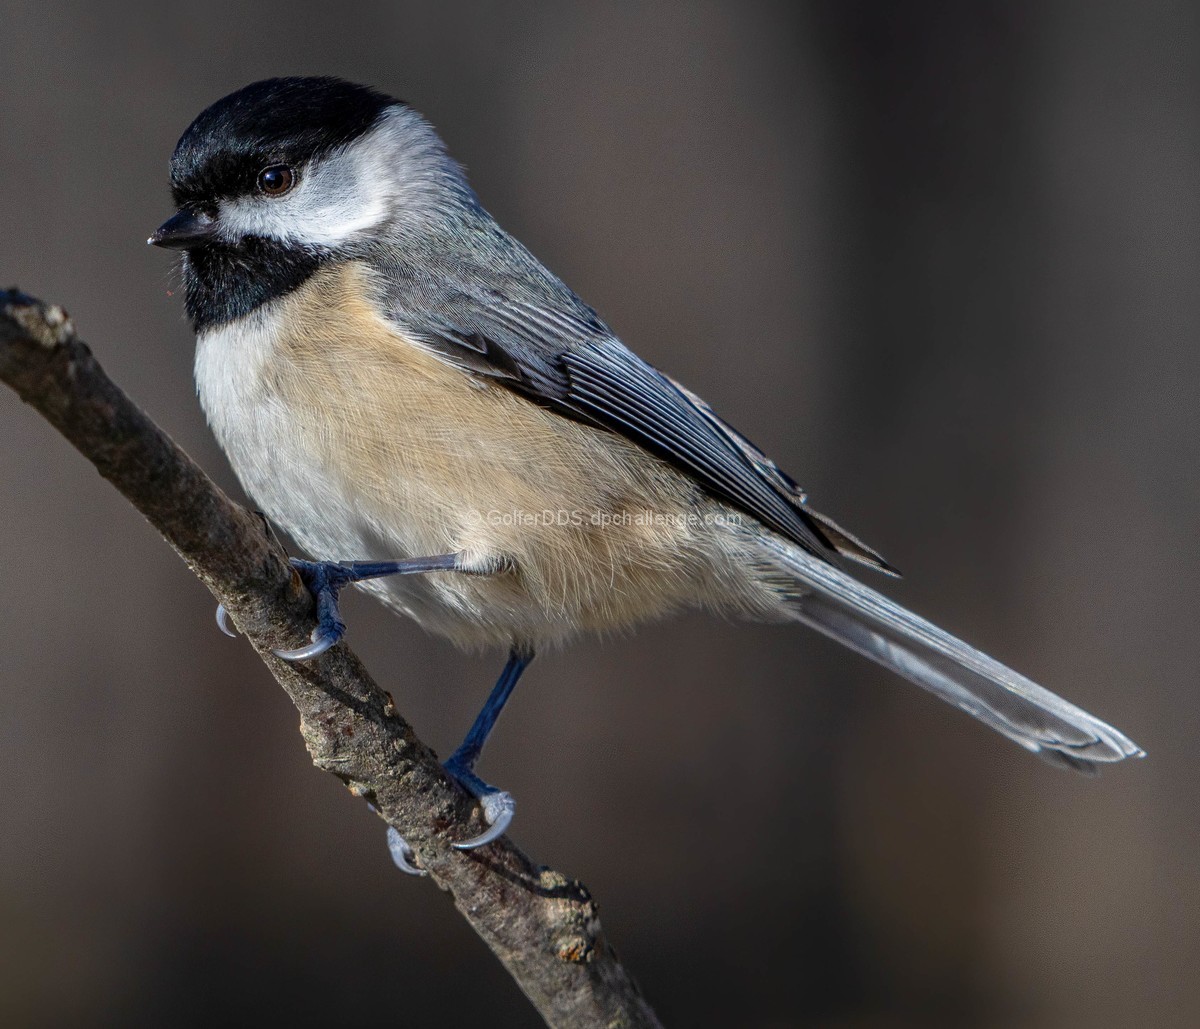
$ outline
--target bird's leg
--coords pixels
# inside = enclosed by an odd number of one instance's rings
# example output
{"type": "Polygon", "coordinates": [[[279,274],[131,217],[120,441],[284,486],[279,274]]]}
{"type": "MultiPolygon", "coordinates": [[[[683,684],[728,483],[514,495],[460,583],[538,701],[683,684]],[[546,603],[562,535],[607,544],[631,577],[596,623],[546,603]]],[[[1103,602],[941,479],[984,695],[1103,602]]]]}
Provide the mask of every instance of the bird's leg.
{"type": "MultiPolygon", "coordinates": [[[[515,813],[515,801],[511,795],[487,783],[474,773],[473,768],[480,755],[483,746],[521,675],[534,657],[532,650],[514,648],[500,676],[460,746],[444,764],[445,771],[478,799],[487,829],[477,837],[453,846],[460,850],[471,850],[492,842],[506,831],[515,813]]],[[[424,874],[412,864],[413,853],[400,834],[394,828],[388,827],[388,844],[393,860],[400,869],[410,874],[424,874]]]]}
{"type": "Polygon", "coordinates": [[[456,849],[467,850],[482,846],[497,838],[505,832],[515,813],[515,802],[511,795],[492,786],[477,776],[473,770],[485,743],[518,680],[533,658],[532,650],[514,649],[492,690],[463,741],[444,765],[447,772],[463,785],[465,789],[479,800],[488,829],[478,837],[455,845],[456,849]]]}
{"type": "MultiPolygon", "coordinates": [[[[318,624],[311,634],[311,644],[295,649],[273,651],[277,656],[293,662],[315,658],[340,640],[346,631],[340,616],[337,594],[348,584],[385,576],[444,571],[456,571],[468,574],[487,574],[503,569],[503,562],[487,564],[466,563],[463,553],[453,553],[434,556],[382,562],[310,562],[292,558],[291,563],[315,598],[318,624]]],[[[216,615],[218,625],[225,634],[232,636],[224,606],[219,604],[216,615]]]]}
{"type": "MultiPolygon", "coordinates": [[[[336,643],[346,631],[338,609],[338,592],[348,584],[385,576],[450,570],[465,574],[492,574],[509,569],[510,563],[503,559],[467,562],[461,552],[443,555],[386,562],[310,562],[292,558],[291,562],[316,600],[318,623],[307,646],[291,650],[275,650],[276,656],[294,661],[314,658],[336,643]]],[[[448,774],[479,800],[487,829],[476,838],[453,845],[460,850],[471,850],[494,841],[506,831],[516,811],[513,796],[483,781],[473,770],[484,745],[519,678],[534,657],[531,648],[514,648],[496,683],[464,739],[444,765],[448,774]]],[[[388,844],[394,863],[407,874],[425,874],[413,865],[413,852],[396,829],[388,827],[388,844]]],[[[232,636],[223,604],[217,608],[217,622],[222,631],[232,636]]]]}

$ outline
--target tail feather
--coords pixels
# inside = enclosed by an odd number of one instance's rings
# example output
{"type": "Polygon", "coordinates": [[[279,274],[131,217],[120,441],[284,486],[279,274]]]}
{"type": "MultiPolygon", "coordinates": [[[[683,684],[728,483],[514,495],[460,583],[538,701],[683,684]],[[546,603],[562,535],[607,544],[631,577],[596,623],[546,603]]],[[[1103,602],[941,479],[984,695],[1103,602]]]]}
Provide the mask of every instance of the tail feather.
{"type": "Polygon", "coordinates": [[[1119,731],[867,587],[831,565],[781,540],[769,540],[774,565],[783,567],[800,587],[787,601],[791,616],[906,678],[970,714],[1023,747],[1056,764],[1091,774],[1097,764],[1144,756],[1144,751],[1119,731]]]}

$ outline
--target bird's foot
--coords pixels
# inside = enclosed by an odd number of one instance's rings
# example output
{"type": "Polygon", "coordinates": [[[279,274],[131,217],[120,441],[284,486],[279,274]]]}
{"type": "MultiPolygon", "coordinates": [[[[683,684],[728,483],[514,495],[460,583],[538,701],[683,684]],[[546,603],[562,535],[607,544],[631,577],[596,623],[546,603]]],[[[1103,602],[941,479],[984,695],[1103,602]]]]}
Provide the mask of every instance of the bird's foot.
{"type": "MultiPolygon", "coordinates": [[[[311,643],[295,649],[275,649],[276,656],[291,661],[310,660],[325,652],[344,636],[346,627],[340,616],[338,595],[346,585],[368,579],[400,574],[460,570],[460,554],[449,554],[432,557],[383,562],[311,562],[293,558],[290,562],[316,601],[317,624],[310,637],[311,643]]],[[[217,607],[216,617],[219,628],[227,635],[234,635],[228,624],[227,613],[223,604],[217,607]]]]}
{"type": "Polygon", "coordinates": [[[464,851],[476,849],[495,841],[507,831],[515,815],[515,800],[512,795],[487,783],[476,775],[468,765],[458,763],[452,756],[444,765],[445,770],[473,796],[479,801],[481,813],[487,827],[484,832],[473,838],[453,845],[456,849],[464,851]]]}
{"type": "MultiPolygon", "coordinates": [[[[481,813],[487,827],[484,832],[469,840],[451,845],[461,851],[473,850],[493,842],[506,832],[515,814],[515,800],[511,795],[488,784],[473,773],[469,768],[456,766],[453,757],[443,765],[445,771],[479,801],[481,813]]],[[[415,856],[410,846],[396,829],[389,826],[387,832],[387,843],[393,862],[399,869],[407,874],[420,876],[428,873],[414,864],[415,856]]]]}
{"type": "Polygon", "coordinates": [[[313,659],[334,645],[345,635],[346,627],[340,616],[338,597],[341,589],[355,579],[350,566],[333,563],[309,562],[298,559],[291,559],[291,565],[297,572],[316,602],[317,625],[312,631],[309,644],[295,649],[274,649],[275,655],[288,661],[299,661],[313,659]]]}

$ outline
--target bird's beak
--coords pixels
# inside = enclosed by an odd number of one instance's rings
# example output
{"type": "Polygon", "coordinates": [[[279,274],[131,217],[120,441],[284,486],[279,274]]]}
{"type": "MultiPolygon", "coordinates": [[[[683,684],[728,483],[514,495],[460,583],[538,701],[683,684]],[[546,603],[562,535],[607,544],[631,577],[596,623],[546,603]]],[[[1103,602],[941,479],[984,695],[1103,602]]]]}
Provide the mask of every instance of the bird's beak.
{"type": "Polygon", "coordinates": [[[200,246],[212,239],[216,232],[216,220],[211,216],[202,212],[184,209],[180,211],[161,225],[147,240],[148,244],[171,249],[186,250],[200,246]]]}

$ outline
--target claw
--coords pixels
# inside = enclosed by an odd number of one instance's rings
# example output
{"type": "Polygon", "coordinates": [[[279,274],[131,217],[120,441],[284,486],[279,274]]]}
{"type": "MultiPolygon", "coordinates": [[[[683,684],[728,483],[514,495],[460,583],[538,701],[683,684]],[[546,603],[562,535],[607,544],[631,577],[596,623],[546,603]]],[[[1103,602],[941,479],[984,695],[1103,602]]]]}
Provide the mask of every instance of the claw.
{"type": "Polygon", "coordinates": [[[229,627],[228,618],[228,612],[223,604],[218,604],[216,611],[216,621],[219,628],[224,634],[232,638],[236,638],[236,633],[229,627]]]}
{"type": "Polygon", "coordinates": [[[272,651],[276,656],[289,661],[303,661],[315,658],[337,643],[345,633],[345,626],[340,619],[338,597],[340,590],[349,584],[384,576],[460,570],[462,555],[455,553],[395,561],[373,562],[313,562],[292,558],[290,563],[316,601],[317,626],[311,635],[312,643],[296,649],[272,651]]]}
{"type": "Polygon", "coordinates": [[[462,851],[471,850],[484,846],[496,840],[506,832],[515,814],[515,800],[509,793],[497,790],[486,794],[480,798],[481,811],[488,827],[482,834],[470,840],[453,844],[454,848],[462,851]]]}
{"type": "Polygon", "coordinates": [[[279,658],[290,661],[298,661],[309,660],[318,656],[332,647],[341,637],[342,633],[322,633],[319,628],[313,632],[313,639],[310,644],[294,649],[276,649],[272,652],[279,658]]]}
{"type": "Polygon", "coordinates": [[[387,844],[394,864],[402,871],[407,874],[417,876],[426,876],[428,872],[412,864],[414,857],[413,851],[398,831],[394,827],[388,826],[387,831],[387,844]]]}
{"type": "Polygon", "coordinates": [[[295,662],[310,660],[325,652],[341,639],[345,632],[345,627],[340,618],[338,606],[338,594],[341,588],[354,579],[348,567],[330,563],[314,563],[292,558],[291,565],[297,571],[316,601],[317,624],[310,637],[311,643],[295,649],[277,649],[272,652],[282,659],[295,662]]]}

